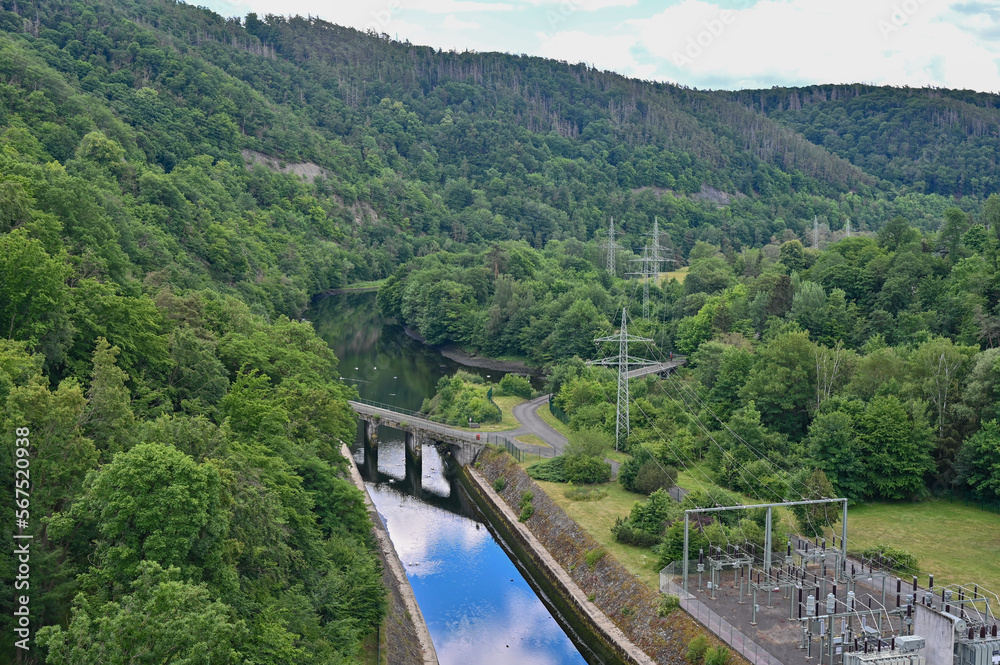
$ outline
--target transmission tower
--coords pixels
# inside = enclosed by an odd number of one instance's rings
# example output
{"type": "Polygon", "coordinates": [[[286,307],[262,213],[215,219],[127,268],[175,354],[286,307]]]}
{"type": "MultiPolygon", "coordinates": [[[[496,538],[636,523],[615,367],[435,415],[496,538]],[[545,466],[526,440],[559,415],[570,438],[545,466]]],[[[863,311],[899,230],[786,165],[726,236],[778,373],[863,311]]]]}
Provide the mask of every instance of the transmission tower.
{"type": "Polygon", "coordinates": [[[626,309],[622,308],[621,328],[618,334],[594,339],[595,343],[608,342],[617,342],[619,346],[619,351],[617,355],[587,362],[588,365],[616,366],[618,370],[618,382],[616,412],[615,445],[617,451],[623,439],[627,438],[630,430],[629,421],[629,366],[655,365],[655,361],[629,356],[628,342],[653,342],[648,338],[629,335],[627,331],[626,309]]]}
{"type": "Polygon", "coordinates": [[[613,218],[611,218],[609,225],[606,239],[602,244],[605,249],[607,254],[606,263],[607,270],[613,277],[616,273],[616,253],[619,247],[615,239],[615,231],[613,218]]]}
{"type": "Polygon", "coordinates": [[[666,257],[660,243],[660,234],[658,226],[658,218],[654,215],[654,224],[652,233],[650,234],[652,238],[652,245],[650,249],[650,256],[653,261],[653,268],[652,272],[659,274],[662,262],[676,263],[675,259],[666,257]]]}
{"type": "Polygon", "coordinates": [[[846,223],[846,237],[851,237],[850,219],[848,219],[846,223]]]}
{"type": "Polygon", "coordinates": [[[632,276],[640,276],[643,280],[643,319],[649,320],[649,285],[654,273],[652,266],[658,264],[659,260],[650,255],[649,245],[644,246],[643,254],[642,258],[632,259],[633,262],[640,262],[642,267],[640,272],[631,272],[626,274],[632,276]]]}
{"type": "Polygon", "coordinates": [[[813,249],[819,249],[819,236],[818,217],[814,215],[813,240],[813,249]]]}

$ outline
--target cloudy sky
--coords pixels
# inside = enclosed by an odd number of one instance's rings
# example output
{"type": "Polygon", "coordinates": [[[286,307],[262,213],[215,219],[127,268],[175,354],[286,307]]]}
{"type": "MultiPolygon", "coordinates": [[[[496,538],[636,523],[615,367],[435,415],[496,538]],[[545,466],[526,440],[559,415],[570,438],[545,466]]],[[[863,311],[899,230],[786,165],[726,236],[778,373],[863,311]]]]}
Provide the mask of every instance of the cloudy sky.
{"type": "Polygon", "coordinates": [[[244,16],[248,12],[318,16],[335,23],[382,32],[400,40],[447,49],[525,53],[576,63],[582,62],[638,78],[676,82],[701,88],[756,88],[783,85],[862,82],[880,84],[966,88],[991,92],[1000,92],[1000,0],[972,1],[922,0],[347,0],[200,0],[205,5],[225,16],[244,16]]]}

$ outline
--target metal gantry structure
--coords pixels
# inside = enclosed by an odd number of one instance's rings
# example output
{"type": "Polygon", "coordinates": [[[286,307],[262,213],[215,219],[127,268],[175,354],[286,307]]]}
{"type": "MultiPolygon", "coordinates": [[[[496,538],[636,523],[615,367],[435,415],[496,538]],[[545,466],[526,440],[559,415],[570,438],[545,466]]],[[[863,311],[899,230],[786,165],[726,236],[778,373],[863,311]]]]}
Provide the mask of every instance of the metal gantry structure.
{"type": "Polygon", "coordinates": [[[600,359],[586,362],[590,365],[597,365],[613,367],[617,367],[618,382],[616,411],[615,444],[616,450],[620,449],[621,442],[627,438],[630,431],[629,418],[629,379],[628,374],[630,366],[656,365],[656,361],[631,356],[629,352],[629,342],[641,342],[652,343],[652,339],[628,334],[626,308],[622,307],[621,328],[617,334],[594,339],[595,343],[618,342],[618,354],[600,359]]]}

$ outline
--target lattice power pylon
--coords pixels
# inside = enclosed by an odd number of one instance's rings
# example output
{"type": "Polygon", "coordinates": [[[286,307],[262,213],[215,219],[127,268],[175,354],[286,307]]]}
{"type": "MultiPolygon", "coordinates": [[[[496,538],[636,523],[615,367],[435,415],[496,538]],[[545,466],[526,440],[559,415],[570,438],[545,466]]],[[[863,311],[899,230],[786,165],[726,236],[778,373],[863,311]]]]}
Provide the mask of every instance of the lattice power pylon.
{"type": "Polygon", "coordinates": [[[626,309],[622,308],[621,328],[618,334],[594,339],[595,343],[608,342],[617,342],[619,346],[618,355],[592,361],[588,361],[587,365],[617,366],[618,370],[618,383],[616,413],[615,441],[616,451],[620,448],[622,441],[628,437],[630,431],[629,418],[629,366],[656,365],[655,361],[629,356],[628,343],[633,342],[652,342],[653,340],[628,334],[627,329],[626,309]]]}
{"type": "Polygon", "coordinates": [[[619,247],[615,239],[615,231],[613,219],[611,217],[606,237],[602,244],[606,252],[606,269],[613,277],[616,273],[616,255],[619,247]]]}
{"type": "Polygon", "coordinates": [[[652,265],[659,262],[650,255],[649,246],[644,246],[643,254],[641,258],[631,260],[642,263],[642,267],[640,272],[631,272],[626,274],[632,276],[640,276],[643,281],[643,320],[649,320],[649,285],[654,273],[652,265]]]}

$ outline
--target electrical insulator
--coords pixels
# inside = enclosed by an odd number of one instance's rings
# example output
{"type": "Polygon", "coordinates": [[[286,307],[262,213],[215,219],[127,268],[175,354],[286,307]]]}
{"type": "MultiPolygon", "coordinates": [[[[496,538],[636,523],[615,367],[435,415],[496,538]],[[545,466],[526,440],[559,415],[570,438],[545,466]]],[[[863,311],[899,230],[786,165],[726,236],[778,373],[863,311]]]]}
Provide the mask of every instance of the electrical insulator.
{"type": "Polygon", "coordinates": [[[827,614],[834,614],[836,611],[836,596],[832,593],[828,593],[826,601],[826,610],[827,614]]]}
{"type": "Polygon", "coordinates": [[[806,612],[807,616],[815,616],[816,612],[816,598],[811,594],[807,596],[806,605],[806,612]]]}

